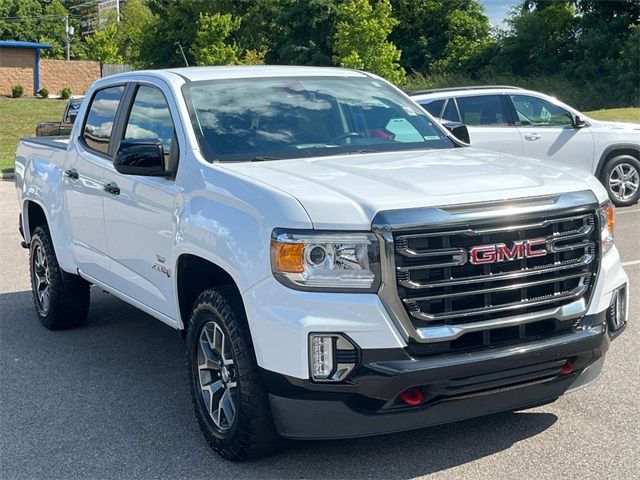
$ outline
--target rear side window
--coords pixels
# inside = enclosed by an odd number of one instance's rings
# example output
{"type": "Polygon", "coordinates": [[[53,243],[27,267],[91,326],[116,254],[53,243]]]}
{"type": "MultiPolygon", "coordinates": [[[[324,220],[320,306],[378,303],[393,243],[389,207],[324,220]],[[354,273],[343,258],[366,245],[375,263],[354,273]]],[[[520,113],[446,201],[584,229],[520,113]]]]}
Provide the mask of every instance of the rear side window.
{"type": "Polygon", "coordinates": [[[92,150],[102,153],[107,154],[109,150],[114,121],[118,107],[124,91],[124,86],[115,86],[106,88],[98,91],[94,96],[90,105],[85,123],[82,137],[87,147],[92,150]]]}
{"type": "Polygon", "coordinates": [[[463,123],[467,125],[484,126],[507,126],[506,114],[501,97],[498,95],[479,95],[481,96],[457,97],[457,103],[463,123]]]}
{"type": "Polygon", "coordinates": [[[451,98],[453,99],[449,99],[442,115],[442,120],[448,120],[446,121],[456,122],[460,123],[461,122],[457,107],[456,106],[455,99],[451,98]]]}
{"type": "Polygon", "coordinates": [[[435,100],[430,102],[418,103],[429,113],[436,118],[439,118],[445,99],[435,100]]]}

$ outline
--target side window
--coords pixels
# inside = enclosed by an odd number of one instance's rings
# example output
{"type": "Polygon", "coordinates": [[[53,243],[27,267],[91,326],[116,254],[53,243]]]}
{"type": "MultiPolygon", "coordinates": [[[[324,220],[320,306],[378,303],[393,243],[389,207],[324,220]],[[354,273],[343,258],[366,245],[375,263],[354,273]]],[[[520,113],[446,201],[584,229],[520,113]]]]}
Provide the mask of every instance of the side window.
{"type": "Polygon", "coordinates": [[[442,120],[461,123],[460,117],[456,105],[455,99],[451,98],[452,99],[448,99],[447,104],[442,115],[442,120]]]}
{"type": "Polygon", "coordinates": [[[431,101],[430,102],[424,101],[424,103],[419,102],[420,105],[429,113],[437,119],[440,115],[445,99],[431,101]]]}
{"type": "Polygon", "coordinates": [[[507,126],[507,119],[502,100],[499,95],[481,95],[479,96],[458,97],[457,101],[463,123],[467,125],[478,126],[507,126]]]}
{"type": "Polygon", "coordinates": [[[522,125],[545,126],[573,126],[572,115],[568,111],[546,100],[536,97],[525,95],[510,95],[511,99],[516,110],[519,119],[522,125]]]}
{"type": "Polygon", "coordinates": [[[115,87],[109,87],[98,91],[94,96],[90,105],[84,127],[82,137],[87,147],[95,151],[106,154],[108,153],[113,125],[118,107],[124,91],[124,86],[117,86],[115,87]]]}
{"type": "Polygon", "coordinates": [[[127,122],[124,139],[160,139],[163,145],[165,157],[167,158],[171,155],[171,151],[174,141],[174,124],[170,112],[168,104],[164,95],[157,87],[143,86],[138,87],[127,122]]]}

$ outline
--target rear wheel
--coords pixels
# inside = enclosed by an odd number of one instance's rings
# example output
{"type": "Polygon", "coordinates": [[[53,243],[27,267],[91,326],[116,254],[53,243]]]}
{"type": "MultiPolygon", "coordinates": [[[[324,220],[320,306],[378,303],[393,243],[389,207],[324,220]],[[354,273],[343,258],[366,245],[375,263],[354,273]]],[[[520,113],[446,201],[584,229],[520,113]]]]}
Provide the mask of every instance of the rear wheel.
{"type": "Polygon", "coordinates": [[[42,325],[49,329],[54,330],[76,327],[84,323],[87,317],[90,298],[90,284],[77,275],[71,274],[62,271],[59,267],[49,232],[45,227],[37,227],[33,233],[30,245],[30,274],[34,304],[39,318],[42,325]]]}
{"type": "Polygon", "coordinates": [[[196,414],[201,430],[212,449],[229,460],[241,460],[267,455],[275,450],[280,442],[272,419],[266,390],[260,377],[241,301],[235,289],[224,287],[203,292],[197,299],[191,313],[187,338],[187,360],[192,398],[196,414]]]}
{"type": "Polygon", "coordinates": [[[628,206],[636,203],[640,197],[640,161],[631,155],[620,155],[610,160],[605,167],[603,171],[602,178],[603,183],[608,192],[611,199],[616,206],[628,206]]]}

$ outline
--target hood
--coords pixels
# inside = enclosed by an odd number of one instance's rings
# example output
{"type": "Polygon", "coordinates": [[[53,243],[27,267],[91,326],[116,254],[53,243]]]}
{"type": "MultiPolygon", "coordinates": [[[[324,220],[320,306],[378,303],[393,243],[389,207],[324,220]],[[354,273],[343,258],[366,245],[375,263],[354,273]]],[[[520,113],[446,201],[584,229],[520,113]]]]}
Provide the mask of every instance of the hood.
{"type": "Polygon", "coordinates": [[[598,183],[588,174],[582,178],[543,162],[475,148],[458,148],[447,150],[392,152],[256,162],[220,163],[216,165],[262,182],[296,197],[308,213],[315,229],[351,229],[368,230],[376,213],[386,210],[448,205],[536,196],[598,188],[598,183]]]}
{"type": "Polygon", "coordinates": [[[608,131],[632,132],[640,133],[640,124],[636,123],[631,123],[615,122],[605,121],[591,120],[590,118],[590,122],[592,125],[592,127],[599,127],[608,131]]]}

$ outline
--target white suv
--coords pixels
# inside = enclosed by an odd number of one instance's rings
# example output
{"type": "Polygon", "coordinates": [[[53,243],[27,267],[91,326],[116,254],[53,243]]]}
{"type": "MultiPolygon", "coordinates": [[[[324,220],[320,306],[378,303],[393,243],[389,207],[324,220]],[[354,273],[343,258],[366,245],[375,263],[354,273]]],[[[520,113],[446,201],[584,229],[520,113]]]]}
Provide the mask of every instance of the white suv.
{"type": "Polygon", "coordinates": [[[510,153],[551,161],[558,166],[572,167],[588,171],[598,177],[606,188],[612,201],[620,207],[636,203],[640,197],[640,125],[600,121],[592,119],[552,97],[537,92],[506,86],[490,86],[486,87],[469,87],[419,91],[410,93],[411,97],[432,115],[444,122],[458,122],[468,126],[471,140],[474,145],[510,153]]]}

